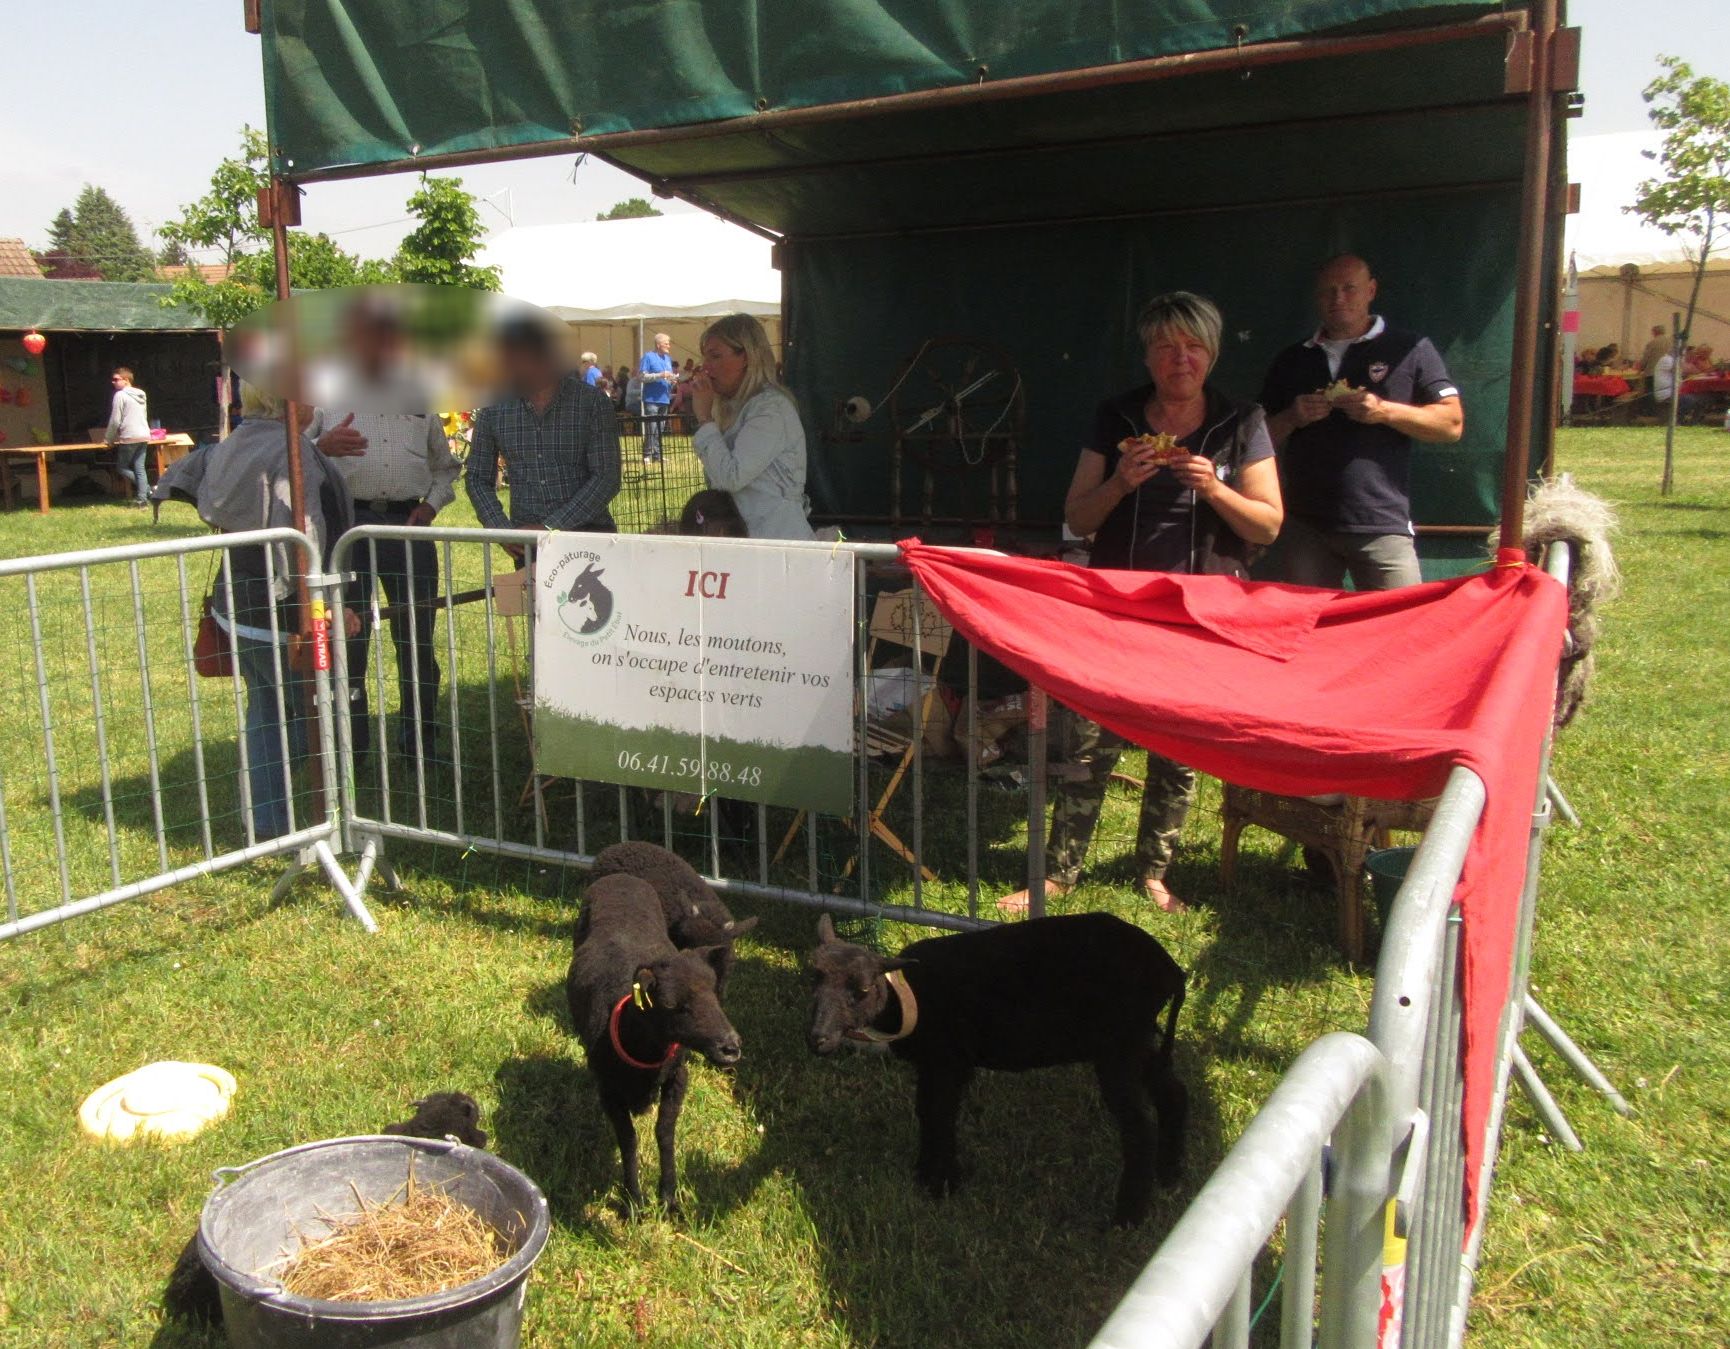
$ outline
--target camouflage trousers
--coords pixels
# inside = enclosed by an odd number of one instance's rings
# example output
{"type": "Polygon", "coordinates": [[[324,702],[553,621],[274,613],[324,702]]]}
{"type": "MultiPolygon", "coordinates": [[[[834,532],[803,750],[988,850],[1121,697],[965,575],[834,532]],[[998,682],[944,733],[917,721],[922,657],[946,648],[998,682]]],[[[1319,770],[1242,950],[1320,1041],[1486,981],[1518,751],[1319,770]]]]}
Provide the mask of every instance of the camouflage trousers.
{"type": "MultiPolygon", "coordinates": [[[[1052,759],[1072,763],[1082,772],[1052,782],[1052,820],[1046,848],[1046,873],[1051,880],[1071,887],[1079,878],[1102,809],[1109,779],[1128,744],[1098,725],[1064,708],[1059,716],[1053,716],[1052,759]]],[[[1192,770],[1149,751],[1135,849],[1138,873],[1142,880],[1162,879],[1171,861],[1193,797],[1196,776],[1192,770]]]]}

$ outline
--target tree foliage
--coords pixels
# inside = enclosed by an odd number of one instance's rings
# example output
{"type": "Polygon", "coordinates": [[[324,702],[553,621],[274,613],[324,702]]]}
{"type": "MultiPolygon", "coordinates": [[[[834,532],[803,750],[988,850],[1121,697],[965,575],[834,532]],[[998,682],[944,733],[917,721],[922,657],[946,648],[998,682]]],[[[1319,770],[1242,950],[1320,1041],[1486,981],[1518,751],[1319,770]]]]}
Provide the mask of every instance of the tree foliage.
{"type": "Polygon", "coordinates": [[[407,201],[407,211],[421,222],[403,239],[393,262],[397,280],[430,285],[462,286],[477,290],[496,291],[500,288],[499,268],[475,266],[473,262],[485,233],[474,197],[462,188],[462,179],[424,177],[418,190],[407,201]]]}
{"type": "Polygon", "coordinates": [[[647,199],[639,197],[633,197],[619,202],[605,211],[597,215],[596,221],[604,221],[643,218],[660,216],[664,214],[647,199]]]}
{"type": "Polygon", "coordinates": [[[1642,182],[1633,206],[1626,208],[1656,228],[1680,240],[1693,259],[1730,245],[1730,84],[1710,76],[1697,76],[1688,64],[1673,56],[1658,59],[1665,72],[1642,91],[1651,121],[1664,134],[1661,148],[1645,153],[1659,165],[1660,175],[1642,182]]]}
{"type": "Polygon", "coordinates": [[[72,207],[62,209],[49,226],[49,249],[38,258],[48,276],[59,279],[99,278],[114,281],[146,281],[154,279],[155,261],[151,251],[141,243],[129,215],[104,188],[86,183],[72,207]]]}
{"type": "Polygon", "coordinates": [[[1681,355],[1689,340],[1710,256],[1730,245],[1730,83],[1710,76],[1696,75],[1687,63],[1671,55],[1658,58],[1662,73],[1642,91],[1651,122],[1664,135],[1659,150],[1645,152],[1659,167],[1660,175],[1642,182],[1634,203],[1625,209],[1680,242],[1693,267],[1692,287],[1676,340],[1661,492],[1668,494],[1672,487],[1674,430],[1681,376],[1681,355]]]}
{"type": "Polygon", "coordinates": [[[257,195],[268,183],[268,146],[263,133],[249,126],[242,127],[240,155],[221,161],[212,174],[208,192],[182,208],[180,218],[166,223],[159,232],[165,243],[187,250],[215,251],[217,261],[235,270],[226,279],[210,282],[195,269],[175,281],[171,296],[164,303],[185,306],[199,313],[213,326],[225,330],[267,303],[273,293],[272,286],[239,274],[241,259],[255,253],[268,235],[258,219],[257,195]]]}

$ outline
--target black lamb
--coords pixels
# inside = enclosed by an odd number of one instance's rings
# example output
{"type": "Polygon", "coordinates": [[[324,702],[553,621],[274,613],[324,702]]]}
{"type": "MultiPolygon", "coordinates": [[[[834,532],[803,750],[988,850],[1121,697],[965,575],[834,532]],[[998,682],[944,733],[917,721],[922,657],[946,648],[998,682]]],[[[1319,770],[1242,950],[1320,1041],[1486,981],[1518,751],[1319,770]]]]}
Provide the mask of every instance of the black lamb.
{"type": "Polygon", "coordinates": [[[470,1147],[485,1148],[489,1139],[487,1133],[479,1127],[479,1107],[473,1098],[462,1092],[437,1092],[414,1101],[415,1113],[409,1120],[385,1126],[381,1132],[388,1135],[407,1136],[434,1139],[453,1137],[470,1147]]]}
{"type": "Polygon", "coordinates": [[[643,1207],[634,1116],[645,1113],[660,1094],[655,1134],[660,1160],[659,1196],[667,1211],[677,1213],[675,1140],[678,1119],[688,1087],[687,1048],[698,1050],[716,1067],[731,1068],[741,1059],[740,1039],[723,1012],[717,993],[718,970],[727,948],[722,944],[681,951],[669,939],[659,897],[647,881],[617,873],[592,882],[587,889],[566,986],[574,1029],[583,1043],[602,1106],[619,1144],[625,1199],[633,1212],[643,1207]]]}
{"type": "Polygon", "coordinates": [[[894,959],[837,939],[830,917],[821,917],[813,963],[817,979],[808,1044],[819,1055],[834,1054],[845,1038],[881,1043],[917,1068],[916,1106],[920,1135],[916,1176],[938,1198],[958,1184],[957,1120],[965,1092],[977,1068],[1018,1071],[1078,1062],[1093,1063],[1104,1100],[1119,1126],[1123,1159],[1112,1222],[1133,1227],[1147,1215],[1155,1176],[1170,1184],[1179,1172],[1189,1096],[1172,1065],[1177,1015],[1185,997],[1185,973],[1151,935],[1111,915],[1094,913],[1034,920],[913,942],[894,959]],[[1162,1031],[1159,1013],[1169,1007],[1162,1031]]]}
{"type": "MultiPolygon", "coordinates": [[[[596,879],[615,874],[629,875],[648,883],[659,897],[669,937],[680,950],[721,945],[724,951],[717,965],[717,994],[723,998],[733,963],[732,941],[757,926],[756,916],[735,921],[727,907],[693,866],[675,853],[647,841],[627,841],[607,846],[597,855],[591,875],[596,879]]],[[[585,931],[586,914],[579,916],[578,937],[585,931]]]]}

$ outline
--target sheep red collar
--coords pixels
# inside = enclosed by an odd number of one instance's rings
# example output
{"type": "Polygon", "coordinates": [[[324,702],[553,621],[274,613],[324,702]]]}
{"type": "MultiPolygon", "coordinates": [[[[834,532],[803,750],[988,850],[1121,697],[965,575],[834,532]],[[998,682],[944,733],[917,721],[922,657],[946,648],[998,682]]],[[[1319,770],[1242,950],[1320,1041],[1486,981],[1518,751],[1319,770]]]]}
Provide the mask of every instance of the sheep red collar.
{"type": "Polygon", "coordinates": [[[886,973],[884,977],[895,994],[900,1007],[901,1023],[899,1029],[893,1033],[878,1031],[868,1026],[846,1032],[846,1038],[873,1043],[891,1043],[905,1038],[913,1033],[917,1025],[918,1013],[916,998],[900,969],[886,973]]]}
{"type": "Polygon", "coordinates": [[[646,1062],[631,1055],[623,1046],[620,1035],[620,1021],[624,1008],[632,1002],[632,995],[627,993],[615,1004],[609,1019],[609,1032],[612,1049],[627,1066],[646,1071],[657,1071],[666,1065],[679,1051],[681,1047],[677,1041],[670,1042],[662,1059],[656,1062],[646,1062]]]}

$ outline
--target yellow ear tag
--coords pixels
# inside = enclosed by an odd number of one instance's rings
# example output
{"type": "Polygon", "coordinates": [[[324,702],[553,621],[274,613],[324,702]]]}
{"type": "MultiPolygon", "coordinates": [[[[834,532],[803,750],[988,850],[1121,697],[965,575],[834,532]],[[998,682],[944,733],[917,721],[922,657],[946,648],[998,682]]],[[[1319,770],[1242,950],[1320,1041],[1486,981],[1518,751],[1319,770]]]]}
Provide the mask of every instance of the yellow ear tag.
{"type": "Polygon", "coordinates": [[[653,1006],[651,997],[638,981],[633,983],[632,992],[633,1003],[640,1011],[653,1006]]]}

